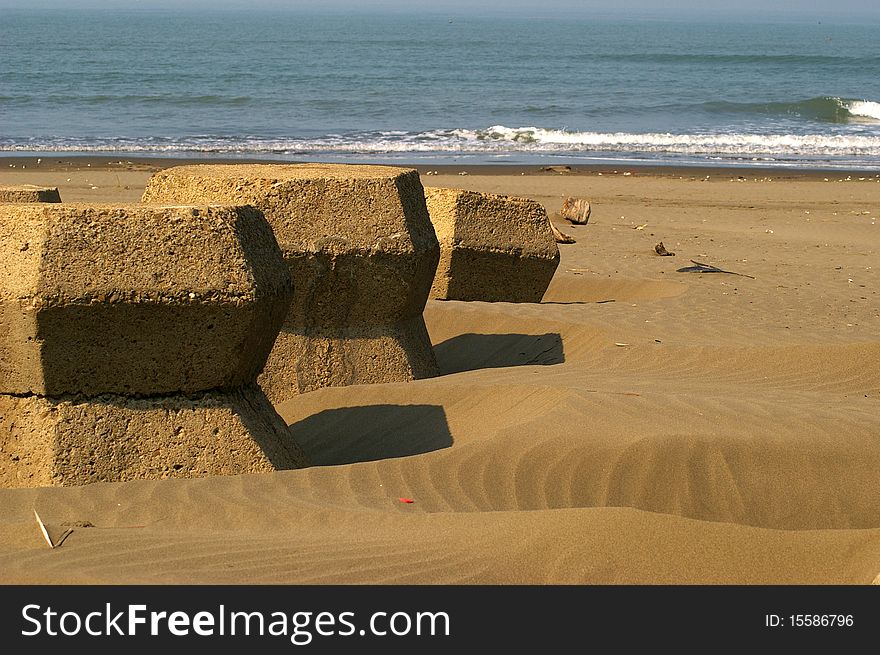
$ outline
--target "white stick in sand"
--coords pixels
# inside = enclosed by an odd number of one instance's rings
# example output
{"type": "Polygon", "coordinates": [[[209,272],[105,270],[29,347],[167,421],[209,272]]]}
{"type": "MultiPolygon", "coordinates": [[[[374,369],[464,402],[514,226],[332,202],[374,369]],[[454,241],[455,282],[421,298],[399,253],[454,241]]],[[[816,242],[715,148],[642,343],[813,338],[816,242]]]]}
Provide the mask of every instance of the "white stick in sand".
{"type": "Polygon", "coordinates": [[[45,526],[39,515],[34,508],[34,513],[37,523],[44,538],[47,543],[52,550],[55,546],[51,539],[45,526]]]}

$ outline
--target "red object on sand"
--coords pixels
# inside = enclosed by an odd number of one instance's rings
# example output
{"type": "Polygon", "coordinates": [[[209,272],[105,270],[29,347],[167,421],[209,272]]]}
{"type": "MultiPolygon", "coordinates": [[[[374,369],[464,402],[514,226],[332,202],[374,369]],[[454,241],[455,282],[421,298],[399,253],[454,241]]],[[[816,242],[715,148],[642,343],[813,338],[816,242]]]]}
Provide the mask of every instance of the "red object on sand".
{"type": "Polygon", "coordinates": [[[402,497],[398,499],[400,502],[408,504],[413,504],[414,502],[414,500],[409,498],[402,497]]]}

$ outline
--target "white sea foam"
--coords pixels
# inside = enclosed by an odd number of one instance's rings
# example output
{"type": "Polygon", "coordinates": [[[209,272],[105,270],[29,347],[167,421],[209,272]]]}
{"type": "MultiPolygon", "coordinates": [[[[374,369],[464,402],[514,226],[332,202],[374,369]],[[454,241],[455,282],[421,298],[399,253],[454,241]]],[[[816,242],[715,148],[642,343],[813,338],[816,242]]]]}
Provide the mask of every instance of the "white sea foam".
{"type": "MultiPolygon", "coordinates": [[[[694,134],[569,131],[532,126],[514,127],[496,125],[482,130],[460,129],[413,132],[393,131],[327,135],[315,138],[295,138],[283,139],[198,136],[176,139],[39,140],[29,140],[25,143],[0,142],[0,151],[175,153],[175,152],[278,155],[301,154],[334,154],[375,155],[399,153],[455,153],[498,156],[510,153],[592,156],[607,153],[615,155],[644,155],[654,158],[687,156],[708,159],[715,157],[768,158],[825,158],[880,162],[880,135],[860,134],[783,134],[734,133],[694,134]]],[[[850,111],[860,111],[868,118],[872,111],[880,117],[880,103],[858,101],[850,111]]]]}
{"type": "Polygon", "coordinates": [[[511,128],[497,125],[481,131],[455,130],[464,145],[488,149],[508,147],[524,150],[540,150],[671,153],[698,155],[763,155],[818,156],[865,155],[875,157],[880,156],[880,136],[842,135],[749,134],[745,133],[715,134],[629,133],[580,132],[529,127],[511,128]]]}
{"type": "Polygon", "coordinates": [[[859,117],[864,117],[880,121],[880,103],[869,101],[850,101],[845,104],[847,110],[852,116],[859,117]]]}

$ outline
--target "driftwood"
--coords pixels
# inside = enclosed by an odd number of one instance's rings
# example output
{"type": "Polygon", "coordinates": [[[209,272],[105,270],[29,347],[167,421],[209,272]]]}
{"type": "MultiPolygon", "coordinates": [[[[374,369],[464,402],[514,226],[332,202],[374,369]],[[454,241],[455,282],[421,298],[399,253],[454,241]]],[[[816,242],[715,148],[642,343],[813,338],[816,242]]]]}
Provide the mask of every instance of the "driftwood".
{"type": "Polygon", "coordinates": [[[550,225],[551,230],[554,236],[557,243],[568,244],[572,244],[577,242],[573,237],[562,232],[551,222],[553,221],[548,221],[550,225]]]}
{"type": "Polygon", "coordinates": [[[33,509],[33,513],[35,517],[38,527],[42,536],[47,543],[50,548],[54,550],[55,545],[51,538],[45,525],[36,510],[37,509],[33,509]]]}
{"type": "Polygon", "coordinates": [[[553,172],[561,174],[566,174],[572,172],[572,167],[565,165],[559,165],[555,166],[545,166],[540,169],[541,172],[553,172]]]}
{"type": "Polygon", "coordinates": [[[722,273],[735,275],[745,277],[751,279],[755,279],[755,277],[750,275],[721,269],[715,266],[699,262],[694,260],[689,260],[695,265],[677,269],[677,272],[688,272],[711,273],[722,273]]]}
{"type": "Polygon", "coordinates": [[[73,529],[69,528],[64,531],[57,541],[53,541],[49,533],[47,528],[35,508],[33,512],[39,529],[44,539],[50,548],[53,549],[60,547],[69,536],[73,533],[73,529]]]}
{"type": "Polygon", "coordinates": [[[662,241],[655,245],[654,249],[656,253],[661,256],[675,256],[675,253],[667,250],[664,245],[662,241]]]}
{"type": "Polygon", "coordinates": [[[588,223],[591,213],[591,207],[590,203],[587,199],[568,197],[563,203],[559,213],[562,218],[569,221],[574,224],[584,225],[588,223]]]}

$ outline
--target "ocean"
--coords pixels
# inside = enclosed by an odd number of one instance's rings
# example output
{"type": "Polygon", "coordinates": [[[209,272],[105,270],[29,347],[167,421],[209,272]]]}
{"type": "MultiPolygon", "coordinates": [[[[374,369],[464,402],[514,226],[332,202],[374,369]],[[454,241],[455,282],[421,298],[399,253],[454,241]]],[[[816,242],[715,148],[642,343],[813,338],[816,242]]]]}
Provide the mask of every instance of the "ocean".
{"type": "Polygon", "coordinates": [[[4,10],[0,16],[0,153],[76,153],[239,157],[294,160],[432,163],[631,163],[877,169],[880,159],[880,25],[810,21],[761,23],[674,19],[662,20],[556,15],[522,17],[449,14],[326,14],[285,11],[152,12],[4,10]]]}

